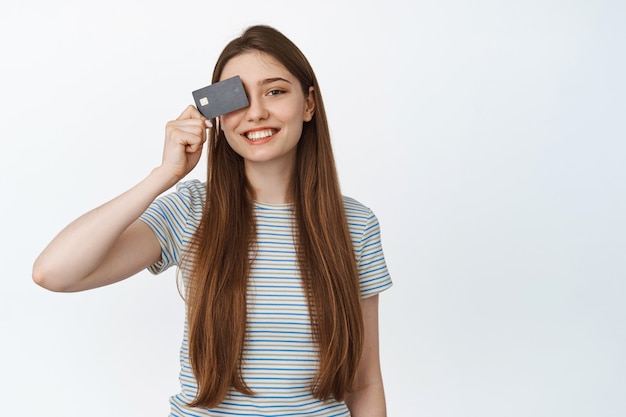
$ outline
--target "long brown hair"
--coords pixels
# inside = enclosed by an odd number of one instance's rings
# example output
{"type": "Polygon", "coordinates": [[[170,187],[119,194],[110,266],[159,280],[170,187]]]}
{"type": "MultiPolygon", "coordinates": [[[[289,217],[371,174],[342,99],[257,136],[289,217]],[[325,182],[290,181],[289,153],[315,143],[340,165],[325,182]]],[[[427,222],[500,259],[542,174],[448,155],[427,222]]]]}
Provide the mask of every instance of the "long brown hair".
{"type": "MultiPolygon", "coordinates": [[[[309,87],[314,87],[315,113],[312,120],[304,123],[302,135],[297,146],[296,168],[292,182],[292,196],[295,209],[296,245],[303,288],[307,296],[314,341],[319,349],[319,367],[311,388],[315,398],[326,400],[332,396],[341,401],[352,386],[363,343],[363,327],[356,262],[343,205],[321,93],[314,72],[302,52],[281,33],[267,26],[253,26],[227,45],[218,59],[213,74],[213,82],[219,81],[224,66],[233,57],[249,51],[259,51],[271,55],[298,79],[305,95],[309,94],[309,87]]],[[[198,384],[198,393],[191,405],[210,408],[219,404],[231,387],[248,395],[254,395],[242,377],[241,361],[246,329],[246,296],[251,254],[254,250],[256,235],[251,191],[245,175],[243,159],[231,149],[221,129],[212,129],[209,140],[206,203],[199,227],[192,241],[188,259],[191,270],[187,295],[189,351],[191,365],[198,384]]]]}

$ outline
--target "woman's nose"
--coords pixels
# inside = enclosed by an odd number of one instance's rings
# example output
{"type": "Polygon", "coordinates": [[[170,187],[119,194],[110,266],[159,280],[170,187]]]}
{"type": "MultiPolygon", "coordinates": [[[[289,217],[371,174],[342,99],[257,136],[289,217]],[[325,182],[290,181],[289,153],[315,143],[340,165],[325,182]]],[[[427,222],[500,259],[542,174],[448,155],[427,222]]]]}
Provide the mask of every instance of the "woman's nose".
{"type": "Polygon", "coordinates": [[[255,121],[262,120],[267,118],[269,113],[267,108],[263,102],[262,98],[256,97],[251,95],[248,97],[249,101],[249,105],[246,109],[246,117],[248,121],[255,121]]]}

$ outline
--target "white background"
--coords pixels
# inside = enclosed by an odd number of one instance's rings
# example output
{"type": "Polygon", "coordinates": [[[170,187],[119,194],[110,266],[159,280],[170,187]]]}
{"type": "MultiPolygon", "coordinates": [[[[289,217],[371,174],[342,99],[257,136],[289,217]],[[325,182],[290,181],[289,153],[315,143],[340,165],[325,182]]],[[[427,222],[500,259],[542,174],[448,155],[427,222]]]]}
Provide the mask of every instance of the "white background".
{"type": "MultiPolygon", "coordinates": [[[[316,1],[47,1],[24,1],[0,5],[0,109],[1,261],[4,268],[0,282],[0,415],[38,416],[166,416],[169,396],[178,389],[177,370],[184,306],[176,290],[173,270],[155,278],[146,272],[117,285],[80,294],[54,294],[35,286],[30,277],[32,262],[48,241],[71,220],[129,188],[159,163],[165,124],[192,102],[191,91],[209,84],[214,61],[225,44],[250,24],[265,23],[277,27],[302,48],[316,70],[329,116],[343,191],[373,208],[381,222],[385,252],[395,287],[381,295],[381,347],[389,416],[622,416],[626,414],[626,144],[626,2],[593,0],[465,1],[461,0],[364,2],[316,1]]],[[[204,166],[191,175],[203,178],[204,166]]]]}

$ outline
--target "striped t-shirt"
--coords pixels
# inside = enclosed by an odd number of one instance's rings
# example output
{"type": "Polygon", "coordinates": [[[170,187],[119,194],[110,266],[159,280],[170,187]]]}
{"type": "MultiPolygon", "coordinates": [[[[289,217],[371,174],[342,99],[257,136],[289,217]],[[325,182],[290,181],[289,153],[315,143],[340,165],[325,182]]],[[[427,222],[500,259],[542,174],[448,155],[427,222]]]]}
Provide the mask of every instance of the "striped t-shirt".
{"type": "MultiPolygon", "coordinates": [[[[346,404],[334,400],[322,401],[313,397],[310,387],[318,366],[317,350],[312,338],[307,302],[301,283],[295,247],[293,225],[294,213],[292,204],[276,205],[254,202],[257,233],[257,250],[252,261],[247,293],[247,329],[242,361],[243,378],[255,395],[249,396],[231,389],[220,405],[212,409],[189,408],[187,404],[195,398],[197,385],[189,363],[187,329],[186,323],[180,354],[181,369],[180,374],[181,392],[170,398],[171,416],[350,416],[346,404]]],[[[154,201],[141,217],[153,230],[162,248],[162,259],[148,269],[153,273],[159,273],[174,265],[178,265],[200,222],[206,195],[205,184],[197,180],[181,182],[175,191],[154,201]]],[[[378,221],[372,211],[355,200],[344,197],[345,208],[359,273],[361,297],[365,298],[379,293],[392,285],[383,254],[378,221]]],[[[183,283],[189,278],[181,267],[183,283]]]]}

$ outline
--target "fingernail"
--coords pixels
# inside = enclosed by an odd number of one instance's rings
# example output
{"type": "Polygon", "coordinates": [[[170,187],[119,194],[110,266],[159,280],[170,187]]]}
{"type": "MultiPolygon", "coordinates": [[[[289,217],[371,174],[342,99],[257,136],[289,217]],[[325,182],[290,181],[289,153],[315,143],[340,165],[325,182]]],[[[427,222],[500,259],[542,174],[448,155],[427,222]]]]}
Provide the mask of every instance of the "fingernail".
{"type": "Polygon", "coordinates": [[[205,122],[206,126],[210,128],[214,126],[213,125],[209,119],[206,119],[205,122]]]}

